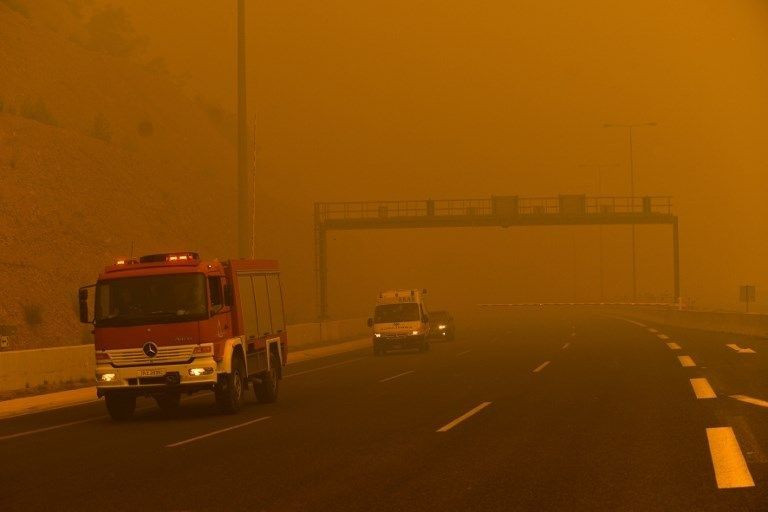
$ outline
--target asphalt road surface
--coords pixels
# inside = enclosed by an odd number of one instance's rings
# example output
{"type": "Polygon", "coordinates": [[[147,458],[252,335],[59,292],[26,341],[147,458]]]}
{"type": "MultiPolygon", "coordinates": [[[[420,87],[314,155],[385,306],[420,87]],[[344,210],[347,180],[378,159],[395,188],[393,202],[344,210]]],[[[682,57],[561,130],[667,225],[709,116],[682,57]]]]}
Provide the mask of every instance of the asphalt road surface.
{"type": "Polygon", "coordinates": [[[376,358],[367,350],[291,365],[276,404],[257,404],[250,393],[247,406],[237,415],[216,414],[211,394],[192,395],[174,415],[163,416],[151,400],[140,401],[136,420],[121,424],[109,420],[101,402],[0,421],[0,510],[262,510],[269,511],[408,510],[600,510],[665,511],[718,510],[731,511],[768,510],[768,344],[762,340],[633,322],[613,317],[572,312],[493,312],[479,315],[469,324],[457,324],[457,341],[433,343],[430,353],[403,352],[376,358]]]}

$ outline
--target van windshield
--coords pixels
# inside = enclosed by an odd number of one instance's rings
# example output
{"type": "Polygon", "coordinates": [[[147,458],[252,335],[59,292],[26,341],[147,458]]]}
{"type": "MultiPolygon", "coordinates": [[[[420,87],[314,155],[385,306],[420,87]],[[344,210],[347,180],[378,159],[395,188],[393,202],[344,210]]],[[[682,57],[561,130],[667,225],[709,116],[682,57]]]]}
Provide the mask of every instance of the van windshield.
{"type": "Polygon", "coordinates": [[[178,322],[203,319],[207,317],[207,301],[205,276],[201,274],[175,274],[172,275],[148,276],[116,279],[99,282],[96,287],[95,304],[95,326],[119,326],[178,322]]]}
{"type": "Polygon", "coordinates": [[[377,305],[375,309],[374,318],[374,323],[386,323],[401,322],[416,321],[420,320],[419,304],[415,303],[398,303],[396,304],[377,305]]]}

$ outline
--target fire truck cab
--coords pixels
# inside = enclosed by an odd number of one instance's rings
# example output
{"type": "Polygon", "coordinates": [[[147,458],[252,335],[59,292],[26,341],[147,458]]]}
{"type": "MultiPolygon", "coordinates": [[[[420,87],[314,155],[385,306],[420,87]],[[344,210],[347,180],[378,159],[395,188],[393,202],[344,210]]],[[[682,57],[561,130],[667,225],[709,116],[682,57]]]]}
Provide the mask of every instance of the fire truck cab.
{"type": "Polygon", "coordinates": [[[277,399],[279,384],[287,358],[287,335],[278,262],[271,260],[204,261],[194,252],[150,255],[116,262],[101,273],[96,284],[79,290],[80,320],[94,325],[97,395],[105,398],[107,410],[114,420],[125,420],[133,416],[137,396],[152,396],[163,411],[178,408],[181,395],[203,390],[214,390],[216,402],[221,412],[234,413],[240,409],[247,386],[251,383],[259,402],[273,402],[277,399]],[[96,293],[89,299],[89,291],[94,288],[96,293]],[[89,305],[93,301],[93,315],[89,305]]]}

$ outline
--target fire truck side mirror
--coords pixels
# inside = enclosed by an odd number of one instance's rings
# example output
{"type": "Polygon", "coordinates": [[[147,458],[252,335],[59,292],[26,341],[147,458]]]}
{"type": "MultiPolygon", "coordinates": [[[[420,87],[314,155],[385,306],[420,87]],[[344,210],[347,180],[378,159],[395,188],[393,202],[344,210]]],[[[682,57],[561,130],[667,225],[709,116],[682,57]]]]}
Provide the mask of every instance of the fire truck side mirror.
{"type": "Polygon", "coordinates": [[[89,318],[88,303],[88,288],[80,288],[78,293],[80,322],[83,323],[92,323],[92,319],[89,318]]]}
{"type": "Polygon", "coordinates": [[[369,327],[373,327],[374,323],[372,318],[368,318],[367,321],[367,326],[369,327]]]}

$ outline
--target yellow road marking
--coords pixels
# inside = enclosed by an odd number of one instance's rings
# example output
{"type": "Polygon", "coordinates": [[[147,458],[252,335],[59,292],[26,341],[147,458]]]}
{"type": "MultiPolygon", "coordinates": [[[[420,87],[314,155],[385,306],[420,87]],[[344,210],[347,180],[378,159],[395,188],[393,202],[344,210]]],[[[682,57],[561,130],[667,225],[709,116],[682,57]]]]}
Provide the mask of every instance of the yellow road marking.
{"type": "Polygon", "coordinates": [[[657,337],[663,340],[666,340],[670,337],[664,334],[659,333],[658,335],[657,333],[657,337]]]}
{"type": "Polygon", "coordinates": [[[691,384],[697,399],[706,399],[717,398],[717,396],[709,383],[706,378],[693,378],[689,380],[691,384]]]}
{"type": "Polygon", "coordinates": [[[689,356],[685,355],[683,356],[678,356],[678,359],[680,363],[683,367],[695,367],[696,365],[692,358],[689,356]]]}
{"type": "Polygon", "coordinates": [[[718,489],[751,487],[755,485],[735,435],[731,427],[706,428],[710,452],[718,489]]]}
{"type": "Polygon", "coordinates": [[[533,370],[534,373],[537,373],[544,369],[550,362],[551,361],[546,361],[533,370]]]}
{"type": "Polygon", "coordinates": [[[768,401],[766,401],[744,395],[731,395],[730,397],[739,401],[762,407],[768,408],[768,401]]]}
{"type": "Polygon", "coordinates": [[[667,345],[671,350],[681,350],[681,346],[678,344],[674,342],[671,342],[667,343],[667,345]]]}
{"type": "Polygon", "coordinates": [[[451,429],[457,425],[480,411],[491,404],[491,402],[484,402],[471,410],[442,427],[435,432],[445,432],[451,429]]]}

